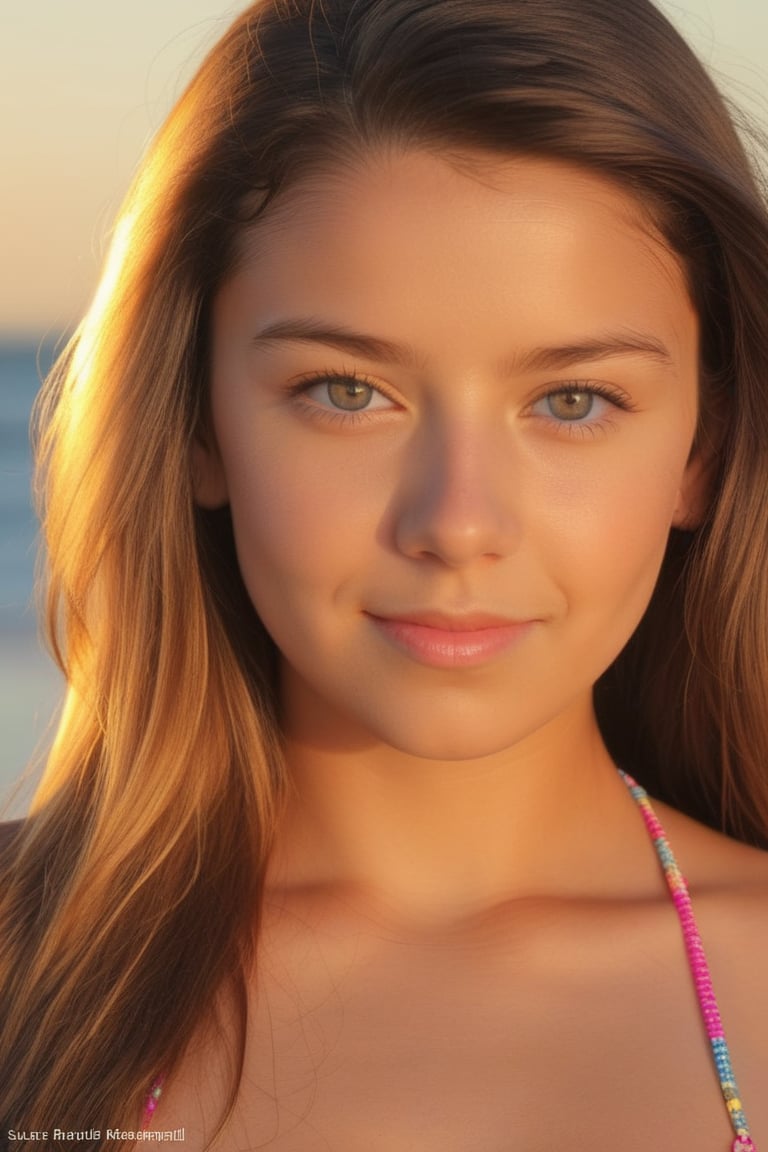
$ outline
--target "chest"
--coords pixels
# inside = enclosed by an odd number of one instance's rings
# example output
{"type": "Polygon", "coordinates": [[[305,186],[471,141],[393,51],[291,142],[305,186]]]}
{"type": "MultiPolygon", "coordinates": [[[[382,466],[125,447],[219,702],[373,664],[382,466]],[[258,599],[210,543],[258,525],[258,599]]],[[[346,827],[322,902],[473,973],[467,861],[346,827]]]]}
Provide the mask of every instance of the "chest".
{"type": "MultiPolygon", "coordinates": [[[[241,1090],[235,1110],[216,1147],[224,1152],[257,1147],[279,1152],[321,1151],[420,1152],[543,1152],[557,1147],[577,1152],[621,1148],[623,1152],[727,1152],[732,1135],[674,923],[665,923],[652,934],[615,918],[612,931],[586,918],[578,934],[569,926],[545,923],[523,943],[514,932],[436,941],[399,940],[365,931],[335,937],[297,931],[289,943],[266,940],[260,978],[253,990],[241,1090]]],[[[184,1087],[168,1103],[164,1127],[185,1123],[193,1112],[214,1108],[213,1084],[204,1078],[184,1104],[184,1087]]]]}

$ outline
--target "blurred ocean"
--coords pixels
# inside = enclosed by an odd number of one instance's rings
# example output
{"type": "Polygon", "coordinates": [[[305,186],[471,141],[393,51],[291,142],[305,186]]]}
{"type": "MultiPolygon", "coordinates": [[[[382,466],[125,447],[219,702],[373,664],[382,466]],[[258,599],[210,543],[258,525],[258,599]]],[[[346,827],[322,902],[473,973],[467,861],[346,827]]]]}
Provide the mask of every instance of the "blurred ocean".
{"type": "Polygon", "coordinates": [[[29,422],[33,401],[54,356],[54,342],[4,342],[0,342],[0,818],[22,814],[28,805],[36,772],[17,794],[14,786],[32,759],[43,755],[52,734],[52,725],[62,694],[62,680],[57,669],[45,652],[39,640],[33,599],[34,571],[39,529],[31,502],[31,458],[29,438],[29,422]]]}

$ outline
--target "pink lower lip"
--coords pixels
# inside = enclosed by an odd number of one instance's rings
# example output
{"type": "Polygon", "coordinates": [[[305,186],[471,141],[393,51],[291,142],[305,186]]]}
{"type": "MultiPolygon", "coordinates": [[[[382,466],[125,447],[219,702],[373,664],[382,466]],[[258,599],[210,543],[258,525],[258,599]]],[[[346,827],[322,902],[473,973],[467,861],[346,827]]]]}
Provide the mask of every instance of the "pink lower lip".
{"type": "Polygon", "coordinates": [[[466,668],[480,665],[506,651],[524,636],[532,628],[533,621],[519,622],[486,628],[463,631],[456,631],[433,627],[408,621],[369,616],[379,629],[398,647],[418,662],[437,668],[466,668]]]}

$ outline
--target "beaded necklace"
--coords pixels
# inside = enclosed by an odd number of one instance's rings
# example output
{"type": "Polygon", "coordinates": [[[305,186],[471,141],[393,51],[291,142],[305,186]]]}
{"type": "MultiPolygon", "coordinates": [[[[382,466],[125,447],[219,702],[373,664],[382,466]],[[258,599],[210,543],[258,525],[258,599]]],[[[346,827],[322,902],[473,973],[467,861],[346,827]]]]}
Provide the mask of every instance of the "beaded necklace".
{"type": "MultiPolygon", "coordinates": [[[[661,865],[681,927],[690,968],[703,1021],[710,1043],[720,1086],[735,1136],[731,1146],[731,1152],[757,1152],[756,1146],[750,1135],[746,1118],[740,1098],[708,965],[692,906],[687,884],[679,868],[662,826],[653,809],[646,791],[627,773],[619,768],[619,773],[639,809],[661,865]]],[[[155,1079],[145,1103],[142,1125],[145,1129],[149,1127],[162,1092],[163,1080],[161,1075],[155,1079]]]]}
{"type": "Polygon", "coordinates": [[[711,1045],[714,1061],[724,1100],[735,1135],[730,1152],[756,1152],[756,1146],[750,1135],[746,1118],[741,1102],[708,965],[692,906],[687,884],[679,868],[662,826],[652,807],[647,792],[626,773],[618,770],[639,808],[661,865],[679,920],[703,1022],[711,1045]]]}

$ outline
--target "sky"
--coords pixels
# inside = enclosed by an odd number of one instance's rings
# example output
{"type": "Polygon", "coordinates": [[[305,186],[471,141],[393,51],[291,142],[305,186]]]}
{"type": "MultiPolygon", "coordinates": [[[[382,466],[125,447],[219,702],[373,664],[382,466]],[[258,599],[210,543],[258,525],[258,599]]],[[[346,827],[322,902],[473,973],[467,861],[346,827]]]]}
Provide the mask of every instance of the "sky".
{"type": "MultiPolygon", "coordinates": [[[[116,0],[37,0],[33,3],[5,0],[0,24],[0,336],[56,334],[76,323],[95,287],[113,219],[143,151],[204,54],[245,4],[218,0],[116,0]]],[[[721,83],[768,130],[768,3],[764,0],[662,0],[661,4],[721,83]]]]}

